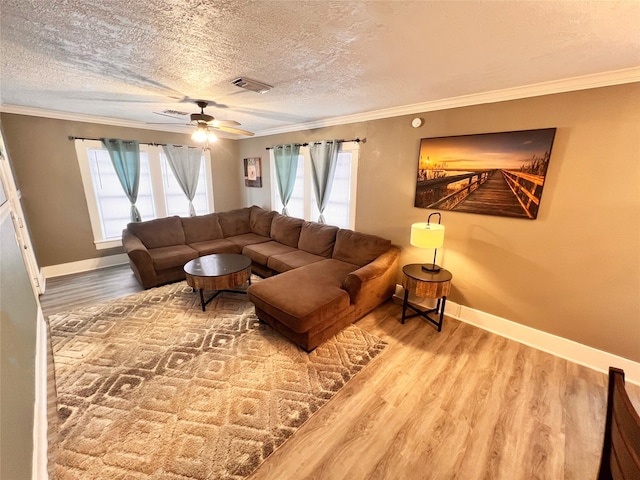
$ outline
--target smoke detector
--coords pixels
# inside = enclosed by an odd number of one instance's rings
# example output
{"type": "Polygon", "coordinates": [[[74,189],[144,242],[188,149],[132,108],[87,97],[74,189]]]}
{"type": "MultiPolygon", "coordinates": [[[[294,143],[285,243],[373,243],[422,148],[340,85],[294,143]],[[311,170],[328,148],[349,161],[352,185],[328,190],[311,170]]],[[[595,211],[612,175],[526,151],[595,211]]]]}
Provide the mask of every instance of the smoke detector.
{"type": "Polygon", "coordinates": [[[262,94],[267,92],[274,87],[259,81],[253,80],[245,77],[241,77],[232,81],[231,83],[241,88],[262,94]]]}

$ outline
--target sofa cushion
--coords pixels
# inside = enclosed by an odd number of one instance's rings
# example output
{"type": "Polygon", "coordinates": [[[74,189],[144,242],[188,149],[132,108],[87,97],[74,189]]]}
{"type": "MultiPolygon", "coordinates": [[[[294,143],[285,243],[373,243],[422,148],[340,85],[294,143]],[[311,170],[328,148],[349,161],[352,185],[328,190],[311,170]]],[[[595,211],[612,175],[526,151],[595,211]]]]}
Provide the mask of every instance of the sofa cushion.
{"type": "Polygon", "coordinates": [[[273,241],[263,243],[248,245],[243,248],[242,253],[250,258],[256,263],[265,266],[267,265],[268,258],[274,255],[297,251],[295,248],[273,241]]]}
{"type": "Polygon", "coordinates": [[[323,323],[331,323],[334,318],[342,316],[350,306],[348,293],[338,287],[318,285],[322,288],[316,288],[308,282],[304,282],[298,287],[298,278],[281,278],[286,274],[298,274],[298,269],[269,278],[269,282],[256,283],[249,287],[250,291],[249,299],[256,307],[264,311],[292,330],[298,333],[303,333],[323,323]],[[292,295],[293,288],[296,296],[292,295]],[[294,297],[298,301],[291,301],[294,297]],[[277,279],[277,283],[271,283],[277,279]]]}
{"type": "Polygon", "coordinates": [[[339,227],[312,222],[305,222],[302,226],[298,244],[298,248],[307,252],[329,258],[331,258],[333,251],[336,237],[339,227]]]}
{"type": "Polygon", "coordinates": [[[185,236],[185,243],[190,244],[223,238],[222,230],[218,220],[218,214],[214,213],[209,214],[190,217],[182,217],[181,220],[185,236]]]}
{"type": "Polygon", "coordinates": [[[294,217],[290,217],[275,213],[271,226],[270,236],[273,240],[297,249],[302,225],[304,224],[304,220],[294,217]]]}
{"type": "Polygon", "coordinates": [[[337,317],[341,317],[347,309],[351,308],[347,292],[340,287],[343,280],[350,270],[358,267],[337,260],[325,259],[319,262],[276,275],[265,281],[252,284],[248,289],[249,298],[256,306],[294,331],[300,333],[305,332],[323,323],[329,324],[337,317]]]}
{"type": "Polygon", "coordinates": [[[271,238],[268,236],[264,236],[254,233],[247,233],[245,234],[228,237],[226,239],[240,246],[241,250],[244,246],[248,245],[267,242],[271,241],[271,238]]]}
{"type": "Polygon", "coordinates": [[[185,245],[185,236],[180,217],[176,216],[161,218],[139,223],[129,223],[127,227],[129,231],[139,238],[145,246],[149,249],[179,245],[185,245]]]}
{"type": "Polygon", "coordinates": [[[255,205],[251,207],[250,220],[250,228],[253,233],[264,236],[269,237],[270,235],[272,221],[277,212],[273,211],[267,211],[255,205]]]}
{"type": "Polygon", "coordinates": [[[218,213],[218,218],[224,238],[231,236],[239,235],[247,233],[250,233],[250,215],[251,211],[249,207],[218,213]]]}
{"type": "Polygon", "coordinates": [[[197,251],[200,256],[201,256],[219,253],[229,253],[240,254],[242,249],[240,246],[226,239],[216,239],[214,240],[209,240],[190,244],[189,246],[197,251]]]}
{"type": "Polygon", "coordinates": [[[323,278],[335,285],[342,286],[344,281],[348,274],[359,269],[359,266],[354,264],[335,259],[324,259],[320,262],[315,263],[296,269],[304,271],[306,275],[315,278],[323,278]]]}
{"type": "Polygon", "coordinates": [[[374,235],[361,233],[346,229],[340,229],[336,236],[336,241],[332,257],[335,259],[358,265],[363,266],[369,263],[379,256],[388,251],[391,246],[391,241],[374,235]]]}
{"type": "Polygon", "coordinates": [[[176,246],[155,248],[149,250],[149,254],[152,259],[153,265],[156,270],[163,270],[175,267],[183,266],[189,261],[198,257],[199,256],[197,251],[185,245],[174,245],[176,246]]]}
{"type": "Polygon", "coordinates": [[[314,263],[326,259],[324,257],[301,250],[294,250],[294,251],[282,254],[278,254],[270,256],[267,261],[267,266],[273,270],[280,273],[314,263]]]}

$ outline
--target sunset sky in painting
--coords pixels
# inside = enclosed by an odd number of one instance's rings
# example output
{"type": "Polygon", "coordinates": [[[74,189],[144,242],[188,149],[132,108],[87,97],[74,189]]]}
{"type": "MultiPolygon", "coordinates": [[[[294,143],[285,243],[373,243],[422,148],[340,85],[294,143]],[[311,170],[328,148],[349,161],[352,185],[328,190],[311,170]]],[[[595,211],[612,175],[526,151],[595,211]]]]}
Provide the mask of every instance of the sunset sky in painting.
{"type": "Polygon", "coordinates": [[[468,171],[483,169],[518,169],[534,156],[541,157],[550,150],[554,134],[554,129],[546,129],[486,134],[433,138],[426,138],[421,140],[419,163],[419,169],[438,168],[436,164],[446,163],[445,170],[468,171]]]}

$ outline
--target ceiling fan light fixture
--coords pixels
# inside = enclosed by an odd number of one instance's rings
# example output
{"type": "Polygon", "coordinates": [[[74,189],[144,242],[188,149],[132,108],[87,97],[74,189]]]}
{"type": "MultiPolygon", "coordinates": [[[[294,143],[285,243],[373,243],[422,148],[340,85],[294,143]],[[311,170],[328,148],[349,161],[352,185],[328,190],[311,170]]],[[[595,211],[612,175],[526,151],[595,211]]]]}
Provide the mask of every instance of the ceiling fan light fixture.
{"type": "Polygon", "coordinates": [[[274,87],[262,82],[244,77],[241,77],[231,81],[231,83],[241,88],[262,94],[266,93],[274,87]]]}
{"type": "Polygon", "coordinates": [[[209,130],[207,134],[207,139],[208,143],[213,143],[218,141],[218,137],[215,134],[215,133],[209,130]]]}
{"type": "Polygon", "coordinates": [[[192,140],[193,140],[199,143],[203,143],[207,141],[208,135],[207,128],[199,125],[192,134],[191,136],[192,140]]]}

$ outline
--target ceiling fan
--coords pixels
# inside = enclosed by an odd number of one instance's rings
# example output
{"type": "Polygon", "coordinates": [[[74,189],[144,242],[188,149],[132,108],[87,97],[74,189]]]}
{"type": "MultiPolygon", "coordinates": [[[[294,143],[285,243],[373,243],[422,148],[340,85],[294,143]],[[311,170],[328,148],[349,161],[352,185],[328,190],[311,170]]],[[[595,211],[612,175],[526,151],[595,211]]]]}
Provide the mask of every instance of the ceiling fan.
{"type": "MultiPolygon", "coordinates": [[[[213,143],[219,139],[215,134],[214,130],[242,135],[253,136],[254,133],[243,129],[235,128],[241,124],[232,120],[219,120],[208,114],[204,113],[204,109],[208,106],[209,102],[201,100],[195,102],[200,109],[200,112],[190,114],[190,123],[186,124],[195,126],[195,129],[191,136],[194,141],[201,143],[213,143]]],[[[166,113],[153,112],[163,115],[166,113]]],[[[169,123],[157,123],[160,124],[171,124],[169,123]]]]}

